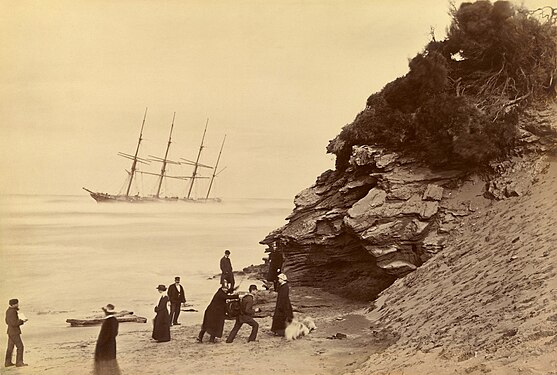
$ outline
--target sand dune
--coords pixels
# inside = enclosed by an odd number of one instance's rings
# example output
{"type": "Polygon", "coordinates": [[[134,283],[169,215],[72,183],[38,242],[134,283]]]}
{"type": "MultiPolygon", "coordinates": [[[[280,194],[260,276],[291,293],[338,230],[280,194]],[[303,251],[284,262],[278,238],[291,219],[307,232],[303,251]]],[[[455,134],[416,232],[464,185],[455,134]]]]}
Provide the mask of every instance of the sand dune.
{"type": "Polygon", "coordinates": [[[375,322],[376,329],[395,333],[401,338],[383,353],[373,355],[357,374],[476,374],[485,373],[506,375],[519,374],[548,374],[557,372],[557,212],[557,161],[552,161],[549,168],[527,195],[483,206],[480,198],[475,202],[477,209],[474,215],[466,219],[443,251],[413,274],[399,280],[376,301],[376,308],[367,316],[375,322]]]}

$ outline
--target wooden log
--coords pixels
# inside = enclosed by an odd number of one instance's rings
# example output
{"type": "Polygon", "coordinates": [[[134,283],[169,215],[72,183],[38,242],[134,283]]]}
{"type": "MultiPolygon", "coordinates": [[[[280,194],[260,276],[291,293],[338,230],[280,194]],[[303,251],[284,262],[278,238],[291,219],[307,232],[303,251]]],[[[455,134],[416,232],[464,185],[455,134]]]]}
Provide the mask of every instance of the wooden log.
{"type": "MultiPolygon", "coordinates": [[[[102,324],[106,317],[88,317],[90,318],[78,319],[66,319],[66,322],[70,324],[72,327],[79,326],[86,326],[97,325],[102,324]]],[[[129,322],[146,323],[147,319],[143,317],[140,317],[133,315],[133,312],[127,311],[122,311],[114,314],[118,322],[129,322]]]]}

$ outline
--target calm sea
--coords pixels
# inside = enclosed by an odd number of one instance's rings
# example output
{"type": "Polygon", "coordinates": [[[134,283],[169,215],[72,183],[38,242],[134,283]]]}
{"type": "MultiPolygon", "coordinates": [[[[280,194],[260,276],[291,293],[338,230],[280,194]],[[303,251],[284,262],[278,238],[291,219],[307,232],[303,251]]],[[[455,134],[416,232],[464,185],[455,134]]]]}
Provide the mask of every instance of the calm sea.
{"type": "MultiPolygon", "coordinates": [[[[258,243],[272,230],[283,225],[293,207],[292,200],[253,200],[247,199],[225,200],[220,203],[195,204],[183,202],[135,204],[118,203],[98,204],[88,196],[17,196],[0,196],[0,301],[6,308],[9,298],[19,298],[22,312],[29,318],[25,335],[41,335],[53,333],[59,329],[67,329],[66,318],[80,318],[97,314],[101,306],[111,303],[119,310],[129,310],[150,319],[154,316],[153,307],[159,297],[155,289],[158,284],[172,284],[174,276],[181,276],[189,304],[202,313],[219,284],[219,280],[210,278],[220,273],[219,262],[225,249],[230,249],[233,267],[236,271],[252,264],[259,264],[264,255],[264,247],[258,243]]],[[[182,313],[181,320],[186,323],[201,323],[199,314],[182,313]]],[[[238,277],[237,284],[241,283],[240,290],[247,290],[247,282],[238,277]]]]}

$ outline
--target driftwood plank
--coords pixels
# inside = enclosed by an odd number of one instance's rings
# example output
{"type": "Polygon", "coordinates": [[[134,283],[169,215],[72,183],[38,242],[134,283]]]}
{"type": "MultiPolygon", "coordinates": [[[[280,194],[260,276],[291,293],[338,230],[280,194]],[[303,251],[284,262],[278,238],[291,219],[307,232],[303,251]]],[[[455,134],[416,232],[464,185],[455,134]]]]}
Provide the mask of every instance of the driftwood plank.
{"type": "MultiPolygon", "coordinates": [[[[82,326],[97,325],[102,324],[105,318],[103,317],[89,317],[91,318],[77,319],[66,319],[66,322],[72,326],[82,326]]],[[[133,312],[127,311],[122,311],[114,314],[118,322],[131,322],[146,323],[147,319],[143,317],[140,317],[133,315],[133,312]]]]}

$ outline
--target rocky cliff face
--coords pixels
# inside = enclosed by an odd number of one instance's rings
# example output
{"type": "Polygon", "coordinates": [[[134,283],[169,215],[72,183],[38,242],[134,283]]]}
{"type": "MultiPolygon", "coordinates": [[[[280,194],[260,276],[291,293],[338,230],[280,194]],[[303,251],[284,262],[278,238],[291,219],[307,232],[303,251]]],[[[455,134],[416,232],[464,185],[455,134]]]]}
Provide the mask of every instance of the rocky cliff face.
{"type": "Polygon", "coordinates": [[[321,286],[335,292],[362,299],[372,299],[397,279],[415,270],[444,247],[448,236],[459,229],[463,218],[489,205],[492,200],[527,194],[536,177],[548,164],[540,155],[554,151],[557,127],[554,122],[556,110],[552,108],[547,110],[530,114],[522,125],[520,141],[512,158],[492,165],[492,171],[483,175],[473,174],[463,169],[433,170],[403,155],[369,145],[353,146],[349,168],[343,172],[328,170],[318,177],[316,183],[295,196],[295,209],[288,218],[288,224],[270,233],[261,243],[278,247],[285,255],[284,271],[290,279],[302,285],[321,286]]]}

